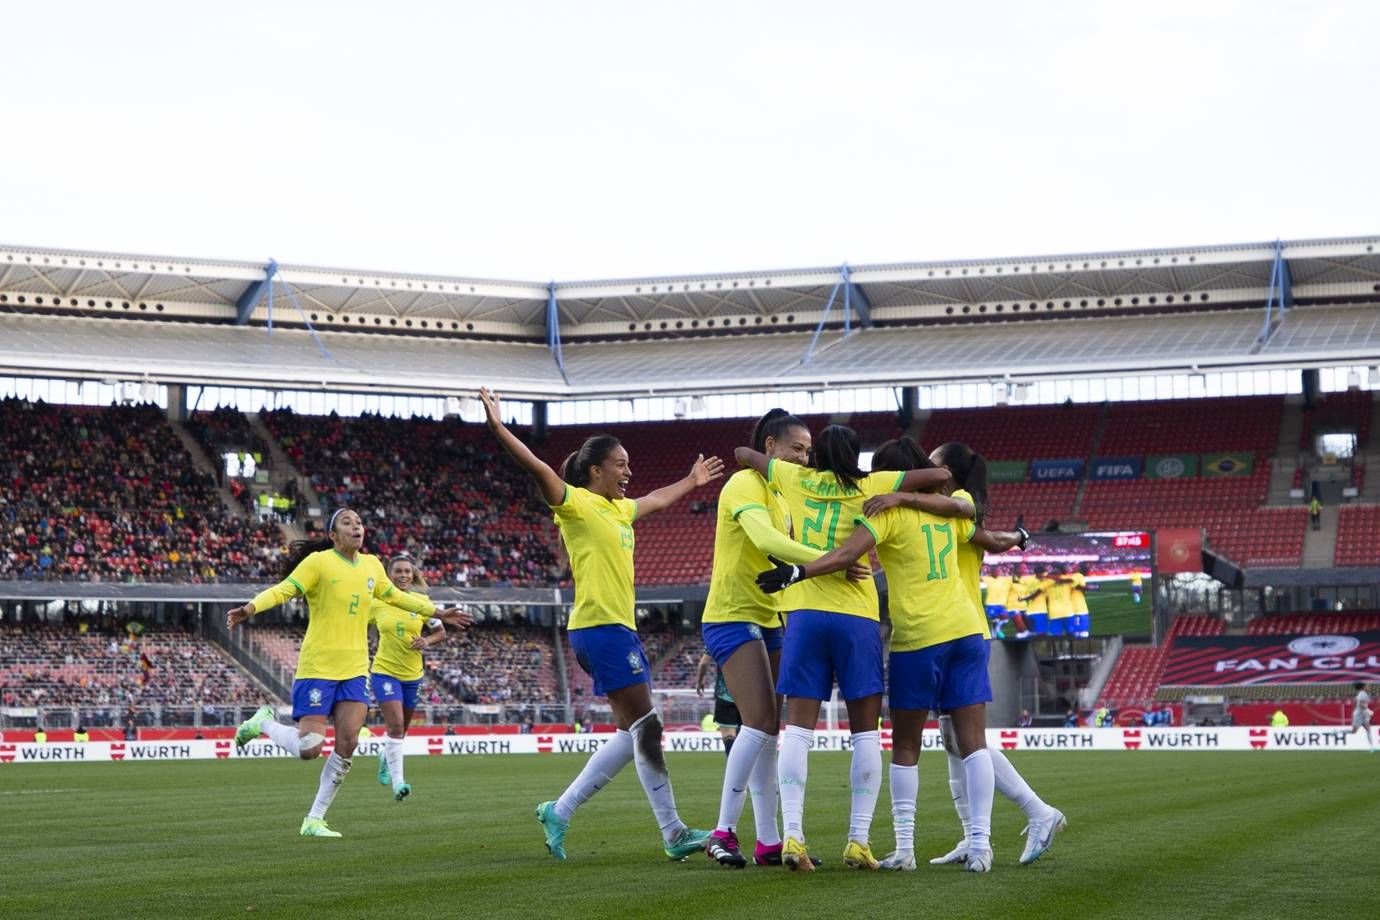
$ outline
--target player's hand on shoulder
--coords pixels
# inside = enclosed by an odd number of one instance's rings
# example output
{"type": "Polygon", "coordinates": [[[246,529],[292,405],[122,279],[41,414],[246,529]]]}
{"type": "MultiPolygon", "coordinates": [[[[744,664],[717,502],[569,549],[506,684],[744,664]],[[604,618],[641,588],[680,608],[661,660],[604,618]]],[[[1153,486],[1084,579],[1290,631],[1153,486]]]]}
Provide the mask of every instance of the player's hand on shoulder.
{"type": "Polygon", "coordinates": [[[847,578],[851,581],[862,581],[872,578],[872,573],[870,565],[863,556],[851,563],[847,570],[847,578]]]}
{"type": "Polygon", "coordinates": [[[863,508],[864,515],[868,517],[874,517],[902,503],[902,496],[897,493],[887,493],[874,496],[866,501],[863,508]]]}

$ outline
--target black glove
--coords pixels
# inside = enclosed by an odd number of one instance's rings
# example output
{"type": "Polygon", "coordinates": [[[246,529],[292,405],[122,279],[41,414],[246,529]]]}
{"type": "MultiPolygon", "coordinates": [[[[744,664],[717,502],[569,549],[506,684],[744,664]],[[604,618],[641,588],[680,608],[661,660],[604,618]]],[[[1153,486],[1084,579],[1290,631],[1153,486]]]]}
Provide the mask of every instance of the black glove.
{"type": "Polygon", "coordinates": [[[775,593],[805,578],[803,566],[789,564],[769,555],[768,560],[775,567],[759,573],[756,578],[759,588],[766,593],[775,593]]]}
{"type": "Polygon", "coordinates": [[[1022,550],[1026,549],[1030,535],[1024,526],[1018,525],[1016,531],[1019,535],[1018,547],[1022,550]]]}

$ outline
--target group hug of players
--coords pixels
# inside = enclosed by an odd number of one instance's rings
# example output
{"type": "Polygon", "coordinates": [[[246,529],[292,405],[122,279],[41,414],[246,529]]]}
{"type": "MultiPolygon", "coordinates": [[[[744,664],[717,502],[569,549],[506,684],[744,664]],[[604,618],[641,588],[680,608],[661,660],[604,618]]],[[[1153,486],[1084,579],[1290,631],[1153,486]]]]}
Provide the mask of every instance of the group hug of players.
{"type": "MultiPolygon", "coordinates": [[[[1028,817],[1023,865],[1046,853],[1066,819],[1033,791],[1001,751],[985,743],[990,631],[979,591],[982,556],[1026,545],[1026,532],[994,532],[983,527],[987,463],[967,446],[952,442],[927,455],[909,437],[890,441],[875,452],[870,473],[859,469],[859,439],[850,428],[831,425],[814,437],[805,423],[778,408],[761,417],[718,501],[713,570],[702,626],[704,640],[742,721],[727,759],[716,827],[692,830],[679,816],[662,748],[662,725],[651,694],[649,662],[636,631],[633,560],[635,523],[725,475],[722,459],[698,457],[686,478],[632,500],[627,493],[633,475],[628,450],[613,436],[591,437],[555,471],[503,425],[497,395],[481,390],[490,429],[503,448],[528,473],[555,516],[576,586],[567,639],[598,694],[607,698],[617,729],[558,798],[537,805],[536,814],[551,856],[566,859],[565,839],[575,812],[631,762],[651,806],[668,857],[679,860],[701,851],[723,866],[776,865],[807,873],[822,864],[808,850],[804,826],[808,761],[821,706],[836,685],[847,707],[851,738],[850,817],[841,861],[850,868],[913,870],[920,737],[930,716],[939,718],[947,756],[949,789],[964,832],[956,848],[930,861],[986,873],[993,865],[989,823],[995,790],[1012,800],[1028,817]],[[889,781],[896,841],[893,853],[878,861],[871,850],[870,826],[884,779],[889,781]],[[888,578],[890,650],[884,650],[878,596],[867,559],[874,548],[888,578]],[[884,772],[879,727],[883,692],[889,692],[893,760],[884,772]],[[750,793],[756,841],[749,860],[737,836],[740,818],[750,793]]],[[[390,710],[385,766],[396,798],[403,798],[401,744],[421,673],[420,649],[441,635],[441,623],[468,627],[470,617],[456,609],[438,610],[424,595],[405,590],[417,576],[412,565],[386,572],[376,558],[362,552],[363,526],[357,513],[344,509],[331,516],[325,544],[298,546],[287,579],[228,614],[231,627],[291,597],[306,596],[310,615],[293,689],[294,731],[265,707],[239,728],[241,745],[262,734],[307,760],[320,754],[328,717],[334,717],[335,743],[301,834],[339,837],[323,820],[346,772],[367,710],[366,683],[390,710]],[[379,623],[380,651],[368,671],[367,627],[379,623]]]]}

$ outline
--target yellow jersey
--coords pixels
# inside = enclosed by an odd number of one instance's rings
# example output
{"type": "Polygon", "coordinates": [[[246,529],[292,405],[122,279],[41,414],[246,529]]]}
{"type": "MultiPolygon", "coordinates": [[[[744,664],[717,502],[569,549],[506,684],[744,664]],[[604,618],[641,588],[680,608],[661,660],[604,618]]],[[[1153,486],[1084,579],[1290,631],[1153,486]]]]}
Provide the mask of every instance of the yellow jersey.
{"type": "Polygon", "coordinates": [[[567,628],[572,630],[603,625],[620,625],[635,630],[634,557],[633,523],[637,514],[636,501],[628,498],[611,500],[581,487],[567,485],[562,502],[552,507],[555,520],[568,554],[575,585],[575,602],[567,628]]]}
{"type": "Polygon", "coordinates": [[[258,613],[298,596],[306,597],[309,614],[308,626],[300,651],[295,677],[301,679],[347,680],[367,674],[369,665],[367,635],[371,609],[375,600],[385,600],[405,610],[425,615],[433,614],[436,606],[422,595],[412,595],[396,590],[376,556],[360,552],[352,562],[333,549],[312,553],[303,560],[285,580],[257,595],[252,602],[258,613]]]}
{"type": "Polygon", "coordinates": [[[1032,589],[1037,580],[1030,576],[1013,576],[1011,585],[1006,604],[1007,610],[1013,612],[1026,612],[1027,603],[1022,598],[1032,589]],[[1026,580],[1030,579],[1029,585],[1026,580]]]}
{"type": "MultiPolygon", "coordinates": [[[[880,472],[870,474],[859,480],[857,489],[845,490],[834,475],[773,458],[768,467],[768,482],[779,487],[786,498],[792,520],[799,523],[795,540],[813,549],[829,551],[846,542],[862,516],[862,507],[869,497],[897,490],[904,477],[904,472],[880,472]]],[[[857,616],[879,621],[878,597],[873,579],[850,581],[845,570],[799,582],[788,589],[782,605],[785,610],[811,609],[857,616]]]]}
{"type": "Polygon", "coordinates": [[[1087,577],[1079,571],[1070,574],[1072,593],[1072,601],[1075,615],[1085,615],[1090,612],[1087,604],[1086,591],[1087,577]]]}
{"type": "Polygon", "coordinates": [[[755,470],[743,469],[729,478],[720,492],[716,523],[712,575],[702,621],[707,623],[726,622],[753,622],[760,626],[775,627],[780,625],[780,611],[785,592],[767,596],[756,584],[756,574],[772,567],[765,553],[751,540],[738,519],[742,513],[755,509],[767,511],[774,528],[783,534],[791,534],[790,510],[779,486],[767,483],[755,470]]]}
{"type": "Polygon", "coordinates": [[[1143,575],[1138,571],[1134,571],[1131,575],[1130,582],[1133,587],[1138,588],[1142,587],[1143,583],[1143,575]]]}
{"type": "Polygon", "coordinates": [[[887,575],[892,652],[913,651],[979,633],[978,614],[961,573],[957,549],[970,540],[976,528],[972,520],[941,517],[906,507],[895,507],[870,520],[860,515],[855,521],[869,530],[877,541],[877,554],[887,575]]]}
{"type": "Polygon", "coordinates": [[[1032,614],[1048,614],[1048,591],[1053,582],[1049,579],[1032,576],[1025,576],[1021,580],[1023,598],[1035,593],[1035,596],[1027,600],[1027,611],[1032,614]]]}
{"type": "Polygon", "coordinates": [[[984,606],[990,606],[1005,607],[1010,591],[1012,580],[1010,576],[990,576],[985,580],[984,601],[984,606]]]}
{"type": "MultiPolygon", "coordinates": [[[[991,631],[982,602],[981,591],[981,568],[986,552],[971,542],[971,538],[960,543],[957,550],[959,569],[965,589],[968,593],[977,618],[979,630],[986,640],[991,638],[991,631]]],[[[951,498],[967,500],[977,506],[970,493],[962,489],[953,491],[951,498]]]]}
{"type": "Polygon", "coordinates": [[[1072,598],[1073,586],[1071,582],[1059,581],[1051,581],[1051,585],[1048,591],[1048,608],[1051,619],[1059,619],[1071,617],[1075,612],[1072,598]]]}
{"type": "MultiPolygon", "coordinates": [[[[389,675],[403,681],[421,680],[423,674],[423,661],[421,651],[412,647],[412,640],[420,636],[427,627],[436,626],[441,622],[398,607],[391,603],[376,601],[370,609],[369,622],[375,626],[379,635],[379,642],[371,668],[372,672],[389,675]]],[[[418,593],[413,593],[414,597],[425,597],[418,593]]]]}

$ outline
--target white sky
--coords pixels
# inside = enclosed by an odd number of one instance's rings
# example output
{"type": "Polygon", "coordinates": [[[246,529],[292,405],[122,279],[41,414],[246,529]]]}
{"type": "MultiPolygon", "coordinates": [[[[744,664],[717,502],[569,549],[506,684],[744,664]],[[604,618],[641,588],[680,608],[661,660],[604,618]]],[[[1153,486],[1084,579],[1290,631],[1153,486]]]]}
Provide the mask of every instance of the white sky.
{"type": "Polygon", "coordinates": [[[588,278],[1050,253],[1380,232],[1379,2],[1355,2],[803,2],[163,3],[8,3],[4,9],[2,243],[535,280],[588,278]]]}

